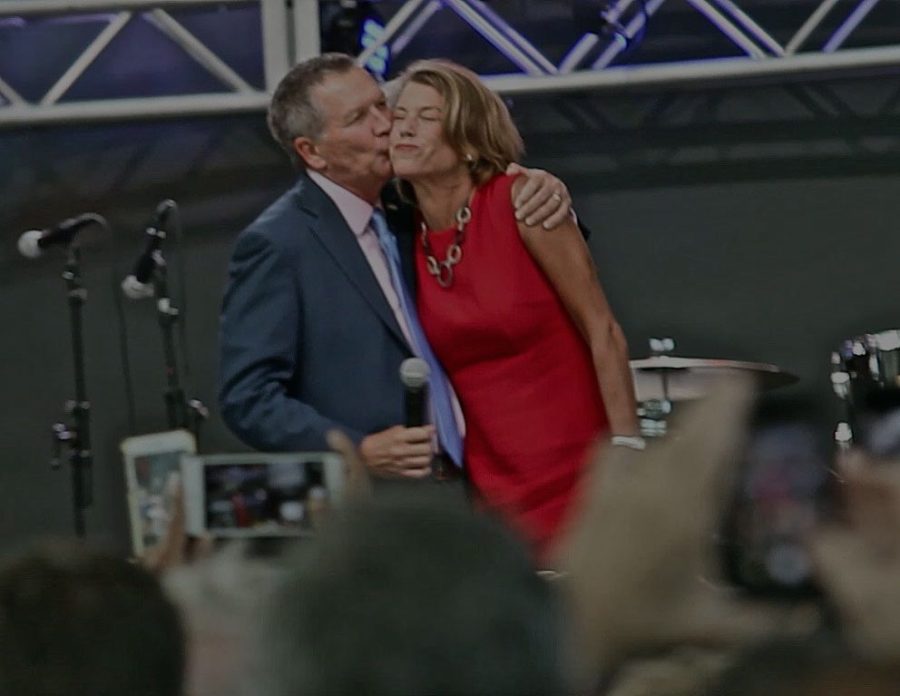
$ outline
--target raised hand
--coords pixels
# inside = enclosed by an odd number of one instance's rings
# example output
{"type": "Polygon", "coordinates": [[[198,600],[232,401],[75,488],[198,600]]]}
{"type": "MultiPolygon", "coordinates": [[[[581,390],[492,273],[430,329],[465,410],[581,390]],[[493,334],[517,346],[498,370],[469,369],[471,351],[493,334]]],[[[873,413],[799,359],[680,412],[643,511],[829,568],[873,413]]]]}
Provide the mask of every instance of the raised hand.
{"type": "Polygon", "coordinates": [[[897,462],[872,464],[858,451],[853,457],[853,466],[843,469],[843,490],[845,505],[845,523],[820,530],[813,539],[811,545],[818,578],[824,590],[828,594],[842,621],[842,629],[859,653],[873,660],[896,662],[900,657],[900,470],[897,462]]]}
{"type": "Polygon", "coordinates": [[[214,549],[214,543],[210,535],[196,538],[189,537],[186,530],[186,516],[183,487],[180,480],[176,478],[170,484],[170,519],[165,534],[157,545],[145,551],[140,560],[143,565],[154,574],[161,575],[198,559],[209,557],[214,549]]]}
{"type": "Polygon", "coordinates": [[[779,615],[737,599],[732,591],[718,581],[714,538],[736,474],[736,454],[743,438],[751,392],[749,385],[742,382],[723,383],[666,438],[642,452],[620,447],[603,447],[595,457],[582,505],[558,551],[558,568],[564,573],[559,585],[568,599],[584,670],[594,674],[637,652],[687,643],[724,646],[773,631],[779,615]]]}
{"type": "Polygon", "coordinates": [[[370,498],[372,493],[371,481],[366,466],[360,457],[359,453],[352,440],[339,430],[330,430],[326,435],[326,439],[330,448],[342,456],[346,464],[347,481],[346,494],[349,501],[358,502],[370,498]]]}

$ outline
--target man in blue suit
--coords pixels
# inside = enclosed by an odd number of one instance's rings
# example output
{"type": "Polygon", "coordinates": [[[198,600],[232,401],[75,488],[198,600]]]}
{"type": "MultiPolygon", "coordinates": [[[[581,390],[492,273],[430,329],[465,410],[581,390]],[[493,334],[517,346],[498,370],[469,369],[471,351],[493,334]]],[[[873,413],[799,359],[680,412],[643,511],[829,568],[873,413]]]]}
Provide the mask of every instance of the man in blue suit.
{"type": "MultiPolygon", "coordinates": [[[[379,85],[347,55],[327,54],[296,65],[277,87],[269,109],[269,129],[301,171],[296,185],[273,204],[239,235],[233,252],[221,318],[220,345],[220,407],[226,423],[238,437],[254,448],[273,451],[326,450],[325,432],[342,429],[358,446],[361,457],[373,475],[389,478],[424,478],[430,475],[434,426],[404,427],[404,392],[397,372],[403,360],[413,355],[410,330],[373,226],[373,212],[383,206],[399,246],[405,280],[414,289],[412,213],[396,200],[381,203],[380,196],[392,173],[387,145],[392,115],[379,85]]],[[[524,213],[551,223],[569,213],[568,192],[557,179],[544,172],[525,170],[532,182],[524,213]]]]}

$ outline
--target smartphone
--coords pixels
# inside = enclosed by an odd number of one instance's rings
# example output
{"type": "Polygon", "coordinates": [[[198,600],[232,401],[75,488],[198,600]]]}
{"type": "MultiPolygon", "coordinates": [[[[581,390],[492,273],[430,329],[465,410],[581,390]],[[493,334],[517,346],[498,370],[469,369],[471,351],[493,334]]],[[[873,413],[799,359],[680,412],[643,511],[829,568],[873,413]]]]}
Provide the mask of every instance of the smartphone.
{"type": "Polygon", "coordinates": [[[209,535],[215,537],[270,537],[305,536],[314,533],[331,508],[341,504],[346,478],[346,465],[342,457],[332,452],[276,453],[186,455],[181,458],[181,473],[184,495],[187,533],[193,535],[209,535]]]}
{"type": "Polygon", "coordinates": [[[140,556],[158,544],[165,535],[172,517],[174,494],[180,476],[182,455],[196,452],[196,440],[190,432],[183,430],[175,430],[130,437],[122,441],[120,448],[123,456],[132,545],[134,556],[140,556]]]}
{"type": "Polygon", "coordinates": [[[809,595],[817,592],[812,561],[808,548],[808,539],[816,527],[834,515],[837,484],[832,465],[833,454],[827,431],[801,409],[778,408],[761,411],[751,430],[741,460],[740,473],[720,538],[725,576],[733,583],[753,594],[784,597],[809,595]]]}
{"type": "Polygon", "coordinates": [[[855,415],[855,425],[853,429],[854,443],[869,455],[881,460],[896,461],[900,456],[900,388],[886,388],[872,391],[865,396],[862,407],[855,415]]]}

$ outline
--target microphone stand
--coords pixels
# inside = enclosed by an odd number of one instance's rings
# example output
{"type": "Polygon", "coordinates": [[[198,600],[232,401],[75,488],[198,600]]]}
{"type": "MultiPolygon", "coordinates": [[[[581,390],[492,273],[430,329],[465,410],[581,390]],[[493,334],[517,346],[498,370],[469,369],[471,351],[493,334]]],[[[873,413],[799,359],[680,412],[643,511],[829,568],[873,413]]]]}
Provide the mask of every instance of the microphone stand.
{"type": "Polygon", "coordinates": [[[85,375],[84,352],[82,324],[82,310],[87,294],[82,283],[80,265],[80,251],[77,246],[69,245],[67,249],[67,260],[62,277],[66,282],[70,319],[75,381],[75,400],[66,402],[66,410],[73,418],[73,424],[58,422],[52,425],[54,456],[51,462],[51,468],[60,469],[63,444],[68,445],[69,451],[68,459],[71,467],[75,533],[82,540],[85,535],[85,525],[84,510],[92,504],[92,457],[90,431],[90,404],[88,400],[85,375]]]}
{"type": "Polygon", "coordinates": [[[169,429],[186,428],[194,434],[195,438],[199,443],[201,425],[208,416],[208,410],[199,399],[187,399],[182,384],[175,343],[175,327],[179,318],[179,309],[173,305],[168,288],[167,265],[160,249],[158,249],[153,252],[154,268],[154,294],[157,304],[158,322],[161,327],[167,385],[164,395],[169,429]]]}

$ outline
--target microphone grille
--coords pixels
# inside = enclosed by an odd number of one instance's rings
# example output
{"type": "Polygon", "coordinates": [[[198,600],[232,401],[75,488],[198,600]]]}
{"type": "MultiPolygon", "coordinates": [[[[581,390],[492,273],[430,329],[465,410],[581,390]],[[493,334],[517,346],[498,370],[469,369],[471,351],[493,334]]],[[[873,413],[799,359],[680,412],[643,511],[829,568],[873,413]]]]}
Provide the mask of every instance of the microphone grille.
{"type": "Polygon", "coordinates": [[[407,388],[418,389],[427,384],[430,370],[426,361],[420,358],[412,357],[404,360],[401,364],[399,372],[401,381],[407,388]]]}
{"type": "Polygon", "coordinates": [[[19,252],[27,258],[36,259],[42,255],[42,251],[38,243],[44,233],[40,230],[31,230],[22,234],[19,239],[17,244],[19,252]]]}

